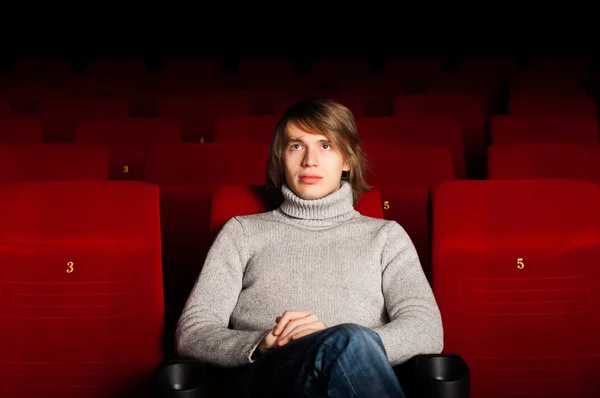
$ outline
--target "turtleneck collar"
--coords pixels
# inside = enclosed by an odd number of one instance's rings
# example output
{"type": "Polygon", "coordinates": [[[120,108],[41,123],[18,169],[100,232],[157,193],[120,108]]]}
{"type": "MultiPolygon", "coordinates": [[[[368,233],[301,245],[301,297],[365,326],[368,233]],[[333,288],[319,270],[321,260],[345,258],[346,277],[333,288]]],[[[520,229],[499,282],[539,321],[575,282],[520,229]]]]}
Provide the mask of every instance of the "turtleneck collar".
{"type": "Polygon", "coordinates": [[[298,197],[285,183],[282,187],[283,201],[279,209],[285,214],[298,219],[309,220],[320,220],[337,219],[339,220],[353,217],[356,212],[353,205],[353,195],[351,185],[346,181],[342,181],[339,189],[322,198],[313,200],[308,200],[298,197]]]}

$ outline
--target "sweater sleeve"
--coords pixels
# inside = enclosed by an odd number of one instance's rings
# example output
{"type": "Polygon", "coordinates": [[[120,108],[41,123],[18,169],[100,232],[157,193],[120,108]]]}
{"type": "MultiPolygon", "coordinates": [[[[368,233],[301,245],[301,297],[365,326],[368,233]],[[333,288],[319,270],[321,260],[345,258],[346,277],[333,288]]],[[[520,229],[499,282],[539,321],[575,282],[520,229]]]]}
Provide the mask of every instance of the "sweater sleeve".
{"type": "Polygon", "coordinates": [[[419,354],[427,354],[440,353],[443,348],[443,329],[441,315],[430,286],[424,273],[415,248],[410,238],[403,228],[396,221],[389,221],[387,239],[382,255],[382,290],[390,320],[388,324],[371,329],[380,335],[392,367],[400,364],[419,354]]]}
{"type": "Polygon", "coordinates": [[[238,219],[232,218],[223,227],[216,237],[208,253],[203,267],[179,319],[175,335],[177,354],[182,357],[196,359],[214,365],[225,367],[235,367],[254,362],[250,357],[260,342],[269,331],[246,331],[229,329],[229,320],[237,302],[242,286],[242,282],[247,256],[245,252],[243,227],[238,219]]]}

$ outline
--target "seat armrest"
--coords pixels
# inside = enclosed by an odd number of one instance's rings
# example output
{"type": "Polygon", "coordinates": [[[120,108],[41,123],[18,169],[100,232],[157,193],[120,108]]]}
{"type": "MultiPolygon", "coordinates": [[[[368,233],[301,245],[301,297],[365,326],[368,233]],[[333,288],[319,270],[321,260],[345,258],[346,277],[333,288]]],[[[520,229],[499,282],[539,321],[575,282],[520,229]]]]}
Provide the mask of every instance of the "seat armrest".
{"type": "Polygon", "coordinates": [[[208,397],[207,386],[207,376],[206,367],[204,363],[200,361],[183,359],[177,359],[161,362],[157,368],[156,375],[157,398],[204,398],[208,397]]]}
{"type": "Polygon", "coordinates": [[[459,355],[453,354],[425,354],[416,356],[403,364],[393,368],[408,398],[468,398],[470,394],[470,371],[465,361],[459,355]]]}

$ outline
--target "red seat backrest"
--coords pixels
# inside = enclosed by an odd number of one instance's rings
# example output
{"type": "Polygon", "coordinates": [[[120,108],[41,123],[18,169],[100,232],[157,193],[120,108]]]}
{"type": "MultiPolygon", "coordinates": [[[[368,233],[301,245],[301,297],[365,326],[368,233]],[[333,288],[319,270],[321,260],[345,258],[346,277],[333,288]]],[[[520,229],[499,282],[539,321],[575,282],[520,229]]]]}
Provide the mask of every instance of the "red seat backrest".
{"type": "Polygon", "coordinates": [[[597,118],[593,116],[545,115],[497,115],[492,117],[490,124],[490,134],[492,144],[509,144],[529,142],[600,143],[600,137],[597,118]]]}
{"type": "Polygon", "coordinates": [[[108,151],[101,146],[91,145],[80,145],[65,143],[39,143],[37,144],[12,144],[0,145],[0,182],[17,181],[56,181],[79,180],[108,180],[108,151]]]}
{"type": "Polygon", "coordinates": [[[461,355],[471,370],[472,396],[495,398],[510,396],[552,396],[595,397],[600,392],[597,380],[597,370],[600,366],[600,266],[600,188],[591,182],[566,180],[482,181],[456,181],[443,183],[436,189],[433,199],[433,247],[432,254],[433,288],[444,322],[444,351],[461,355]]]}
{"type": "Polygon", "coordinates": [[[157,363],[162,360],[163,326],[164,312],[158,187],[143,183],[99,181],[13,183],[0,185],[0,285],[2,289],[0,299],[0,390],[9,395],[27,398],[38,397],[42,386],[44,396],[78,397],[148,396],[152,394],[152,382],[157,363]]]}

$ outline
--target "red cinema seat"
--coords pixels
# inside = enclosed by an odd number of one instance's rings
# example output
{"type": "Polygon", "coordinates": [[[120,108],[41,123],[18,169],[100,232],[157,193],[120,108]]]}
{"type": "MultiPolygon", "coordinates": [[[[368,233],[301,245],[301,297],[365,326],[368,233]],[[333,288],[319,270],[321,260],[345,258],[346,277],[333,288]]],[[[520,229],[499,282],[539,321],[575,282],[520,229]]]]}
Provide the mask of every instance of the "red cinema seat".
{"type": "Polygon", "coordinates": [[[109,398],[126,396],[141,397],[152,395],[153,373],[162,357],[163,317],[163,298],[158,187],[143,183],[99,181],[65,182],[31,182],[0,185],[0,279],[2,289],[0,295],[0,391],[7,397],[56,397],[73,398],[88,397],[109,398]]]}
{"type": "Polygon", "coordinates": [[[480,95],[464,94],[417,94],[395,97],[393,105],[393,116],[407,115],[445,116],[457,118],[460,122],[463,136],[464,154],[468,173],[470,177],[481,177],[476,173],[485,166],[485,150],[486,146],[485,127],[485,118],[486,110],[484,105],[485,101],[480,95]]]}
{"type": "Polygon", "coordinates": [[[214,122],[217,117],[228,115],[250,115],[248,98],[242,94],[216,94],[214,95],[197,95],[166,97],[160,99],[158,107],[159,117],[165,119],[175,120],[181,122],[182,136],[183,141],[188,142],[209,142],[213,141],[214,122]]]}
{"type": "Polygon", "coordinates": [[[213,138],[214,142],[250,142],[270,144],[276,125],[281,117],[274,115],[240,115],[236,116],[225,116],[217,118],[215,122],[214,134],[213,138]]]}
{"type": "Polygon", "coordinates": [[[451,153],[447,148],[422,145],[413,145],[385,144],[364,144],[363,149],[366,154],[368,162],[367,182],[380,193],[383,212],[385,219],[397,221],[407,232],[416,248],[425,273],[430,279],[429,255],[430,245],[429,207],[430,203],[429,197],[430,189],[441,182],[454,179],[451,153]]]}
{"type": "Polygon", "coordinates": [[[532,142],[593,143],[600,143],[600,137],[597,118],[592,116],[546,115],[497,115],[492,117],[490,124],[490,132],[492,144],[510,144],[532,142]]]}
{"type": "Polygon", "coordinates": [[[124,118],[129,116],[129,105],[127,100],[90,98],[56,98],[43,101],[40,106],[40,114],[43,124],[43,140],[47,142],[70,142],[72,139],[72,134],[75,123],[82,120],[104,120],[118,118],[124,118]]]}
{"type": "MultiPolygon", "coordinates": [[[[225,223],[235,216],[249,215],[267,212],[274,210],[268,199],[267,193],[264,185],[223,185],[214,190],[211,194],[210,225],[211,243],[225,223]]],[[[376,189],[362,195],[354,209],[365,216],[376,218],[384,218],[381,206],[379,193],[376,189]]]]}
{"type": "Polygon", "coordinates": [[[566,96],[554,95],[550,96],[542,95],[528,95],[526,96],[515,96],[510,98],[508,104],[508,113],[512,115],[533,115],[537,114],[550,115],[564,115],[597,117],[597,107],[593,100],[584,97],[574,96],[566,96]]]}
{"type": "Polygon", "coordinates": [[[65,143],[39,143],[37,144],[0,144],[0,182],[17,181],[57,181],[80,180],[108,180],[108,153],[104,147],[93,145],[77,145],[65,143]]]}
{"type": "Polygon", "coordinates": [[[535,179],[584,179],[600,184],[600,144],[590,145],[567,143],[523,143],[521,144],[491,145],[488,149],[488,179],[500,180],[535,179]]]}
{"type": "Polygon", "coordinates": [[[42,121],[38,117],[25,115],[14,115],[0,115],[0,143],[42,143],[42,121]]]}
{"type": "Polygon", "coordinates": [[[365,144],[401,144],[437,146],[447,148],[451,153],[455,178],[460,179],[466,178],[466,169],[463,148],[462,133],[460,123],[456,118],[436,116],[432,117],[424,115],[401,115],[403,116],[357,118],[356,123],[361,140],[365,144]]]}
{"type": "Polygon", "coordinates": [[[102,145],[109,150],[109,179],[114,180],[131,180],[142,181],[147,146],[181,142],[180,122],[148,118],[124,118],[119,119],[96,121],[82,121],[75,124],[73,135],[73,143],[102,145]]]}
{"type": "MultiPolygon", "coordinates": [[[[202,266],[211,243],[210,230],[210,193],[222,184],[264,185],[266,181],[266,168],[270,148],[269,144],[235,143],[182,143],[177,145],[150,146],[148,151],[145,172],[145,180],[160,187],[161,207],[161,220],[163,241],[165,289],[167,307],[166,336],[172,336],[178,318],[202,266]]],[[[172,343],[170,337],[167,342],[172,343]]]]}
{"type": "Polygon", "coordinates": [[[444,351],[457,353],[465,359],[471,371],[472,398],[527,397],[569,397],[590,398],[600,396],[597,374],[600,364],[600,310],[600,192],[598,186],[588,181],[548,180],[510,181],[458,181],[442,183],[433,195],[433,249],[432,254],[433,288],[444,322],[444,351]]]}

